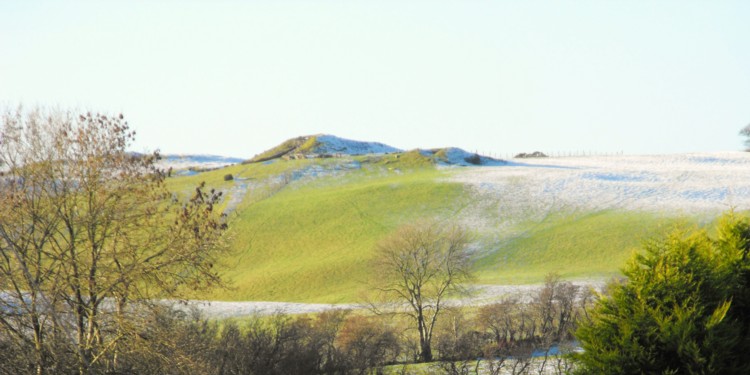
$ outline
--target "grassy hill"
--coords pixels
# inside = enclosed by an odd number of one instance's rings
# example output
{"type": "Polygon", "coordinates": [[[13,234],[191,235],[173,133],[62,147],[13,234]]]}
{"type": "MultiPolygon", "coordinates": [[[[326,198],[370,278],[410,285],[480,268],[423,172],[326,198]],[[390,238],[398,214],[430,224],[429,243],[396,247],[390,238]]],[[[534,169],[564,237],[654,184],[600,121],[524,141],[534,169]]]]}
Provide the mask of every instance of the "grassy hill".
{"type": "Polygon", "coordinates": [[[360,301],[374,275],[369,266],[376,242],[403,223],[424,217],[463,222],[467,215],[481,215],[484,225],[475,227],[477,259],[477,284],[540,282],[547,272],[558,272],[569,278],[607,277],[617,274],[619,268],[644,239],[683,219],[637,211],[599,210],[562,210],[538,220],[487,215],[469,208],[486,204],[487,197],[475,194],[465,185],[450,179],[461,168],[438,168],[436,159],[425,152],[413,151],[400,154],[347,156],[339,158],[291,160],[275,159],[232,166],[191,176],[174,177],[169,180],[170,188],[187,192],[201,180],[226,192],[225,208],[229,210],[232,252],[220,265],[221,271],[233,285],[233,289],[216,291],[204,298],[220,300],[257,300],[335,303],[360,301]],[[233,175],[233,180],[224,180],[227,174],[233,175]]]}

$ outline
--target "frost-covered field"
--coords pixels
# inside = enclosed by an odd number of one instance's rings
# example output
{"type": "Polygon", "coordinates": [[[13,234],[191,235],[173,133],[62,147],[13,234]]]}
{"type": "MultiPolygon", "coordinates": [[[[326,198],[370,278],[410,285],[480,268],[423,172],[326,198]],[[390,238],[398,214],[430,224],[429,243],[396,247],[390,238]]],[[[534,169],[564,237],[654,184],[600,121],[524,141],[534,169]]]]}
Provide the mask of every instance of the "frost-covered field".
{"type": "Polygon", "coordinates": [[[468,184],[485,202],[491,202],[503,217],[515,217],[522,215],[533,218],[555,210],[570,209],[620,209],[685,214],[717,213],[732,208],[739,210],[750,209],[750,153],[740,152],[723,152],[719,153],[697,153],[668,155],[547,158],[514,160],[505,166],[474,168],[458,171],[451,180],[468,184]]]}

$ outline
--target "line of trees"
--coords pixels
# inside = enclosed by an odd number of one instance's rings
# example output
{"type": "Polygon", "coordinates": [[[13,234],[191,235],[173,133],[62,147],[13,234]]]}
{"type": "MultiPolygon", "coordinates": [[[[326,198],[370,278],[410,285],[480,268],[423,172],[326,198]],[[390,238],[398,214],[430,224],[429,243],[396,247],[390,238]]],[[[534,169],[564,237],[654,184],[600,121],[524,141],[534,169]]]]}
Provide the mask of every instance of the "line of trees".
{"type": "MultiPolygon", "coordinates": [[[[364,314],[360,311],[331,311],[312,316],[294,316],[286,315],[258,316],[238,321],[212,321],[201,317],[199,313],[156,305],[141,311],[140,319],[132,321],[134,335],[120,341],[116,368],[93,368],[91,373],[130,374],[198,374],[219,375],[242,374],[368,374],[385,372],[385,366],[391,366],[390,372],[407,372],[407,366],[419,358],[418,334],[409,319],[394,318],[390,315],[364,314]]],[[[582,315],[580,290],[551,276],[547,284],[529,301],[523,301],[523,296],[511,296],[498,303],[485,306],[479,309],[446,307],[434,330],[434,361],[426,367],[430,373],[467,374],[476,372],[494,374],[563,373],[572,366],[569,358],[558,354],[567,352],[578,317],[582,315]],[[565,301],[577,300],[575,307],[565,301]]],[[[12,336],[0,334],[0,374],[34,374],[34,355],[14,345],[12,336]]],[[[59,347],[47,345],[48,354],[56,357],[54,373],[77,373],[78,365],[63,341],[59,347]]]]}

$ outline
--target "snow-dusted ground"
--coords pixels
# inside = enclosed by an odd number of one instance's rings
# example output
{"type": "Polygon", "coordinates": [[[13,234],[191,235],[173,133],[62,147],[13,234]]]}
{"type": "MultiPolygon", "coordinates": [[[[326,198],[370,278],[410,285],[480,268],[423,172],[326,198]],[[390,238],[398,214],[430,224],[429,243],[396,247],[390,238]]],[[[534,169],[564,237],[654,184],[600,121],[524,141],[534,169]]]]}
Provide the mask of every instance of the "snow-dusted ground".
{"type": "MultiPolygon", "coordinates": [[[[316,313],[334,309],[358,309],[369,308],[365,305],[355,304],[315,304],[284,302],[250,301],[237,302],[219,301],[191,301],[186,304],[177,305],[174,307],[185,309],[196,308],[208,317],[217,318],[239,317],[253,315],[266,315],[278,313],[293,314],[316,313]]],[[[475,285],[471,287],[472,291],[469,297],[446,301],[449,306],[465,306],[472,305],[476,306],[494,303],[511,296],[516,296],[525,302],[530,302],[533,295],[539,291],[543,286],[542,284],[527,284],[525,285],[475,285]]],[[[576,281],[573,284],[583,288],[593,288],[599,290],[605,285],[604,280],[596,279],[576,281]]]]}
{"type": "Polygon", "coordinates": [[[548,158],[512,160],[506,166],[459,169],[450,180],[467,184],[478,198],[474,208],[474,214],[495,210],[498,217],[511,220],[522,218],[534,220],[543,218],[548,213],[568,209],[602,210],[609,209],[641,210],[674,214],[715,214],[733,208],[737,210],[750,209],[750,153],[740,152],[719,152],[664,155],[548,158]]]}
{"type": "Polygon", "coordinates": [[[184,309],[196,308],[209,318],[221,318],[240,317],[254,315],[269,315],[277,313],[291,314],[317,313],[335,309],[352,309],[361,308],[361,306],[353,304],[321,304],[282,302],[252,301],[235,302],[219,301],[190,301],[186,304],[179,304],[174,307],[184,309]]]}
{"type": "Polygon", "coordinates": [[[403,150],[377,142],[366,142],[350,140],[341,138],[331,135],[319,135],[315,137],[319,145],[313,150],[317,153],[326,154],[337,154],[337,153],[353,155],[372,154],[381,154],[399,152],[403,150]]]}
{"type": "Polygon", "coordinates": [[[157,162],[157,164],[160,168],[167,169],[171,167],[175,170],[178,170],[192,168],[207,169],[218,168],[234,164],[241,163],[244,159],[239,158],[210,155],[181,155],[169,154],[167,155],[162,155],[162,159],[157,162]]]}

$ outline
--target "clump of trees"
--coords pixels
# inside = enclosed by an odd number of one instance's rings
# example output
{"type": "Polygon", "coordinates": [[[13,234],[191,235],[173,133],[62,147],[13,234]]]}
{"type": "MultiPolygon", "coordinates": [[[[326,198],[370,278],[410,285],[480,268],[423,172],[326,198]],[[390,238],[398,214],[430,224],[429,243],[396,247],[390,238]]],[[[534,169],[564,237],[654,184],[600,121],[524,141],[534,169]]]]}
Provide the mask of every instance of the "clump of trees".
{"type": "Polygon", "coordinates": [[[452,374],[484,373],[489,374],[508,374],[547,373],[562,374],[572,370],[573,363],[569,355],[574,348],[574,333],[580,321],[585,318],[587,309],[592,300],[592,292],[566,281],[562,281],[558,275],[551,274],[546,277],[545,285],[532,295],[511,295],[498,302],[480,307],[475,313],[452,309],[447,312],[438,329],[436,346],[441,360],[435,367],[442,372],[452,374]]]}
{"type": "Polygon", "coordinates": [[[561,280],[557,274],[549,275],[539,292],[530,296],[509,296],[501,302],[474,309],[455,307],[446,304],[448,297],[468,294],[462,287],[473,278],[471,272],[473,256],[470,246],[471,237],[465,228],[429,221],[422,221],[402,226],[378,244],[375,264],[377,300],[375,311],[382,316],[394,315],[403,317],[410,328],[403,336],[403,361],[430,362],[438,358],[437,371],[458,374],[481,371],[492,373],[509,372],[513,374],[527,373],[532,370],[542,372],[554,367],[560,373],[570,370],[572,363],[563,352],[572,350],[573,333],[580,319],[585,316],[585,306],[591,302],[593,293],[561,280]]]}
{"type": "Polygon", "coordinates": [[[533,151],[535,152],[527,153],[523,152],[518,154],[513,157],[515,158],[545,158],[549,156],[547,155],[542,152],[538,151],[533,151]]]}
{"type": "Polygon", "coordinates": [[[634,257],[624,270],[627,281],[610,285],[611,296],[601,298],[588,321],[578,331],[576,335],[585,351],[577,356],[578,365],[576,370],[577,374],[621,374],[644,373],[677,374],[750,374],[750,362],[746,359],[750,344],[750,223],[747,218],[730,212],[720,220],[713,237],[705,230],[689,231],[679,230],[646,244],[644,252],[634,257]]]}
{"type": "Polygon", "coordinates": [[[222,233],[226,227],[220,213],[214,209],[221,194],[198,185],[191,197],[184,199],[166,190],[164,173],[154,166],[159,154],[137,155],[127,150],[135,135],[121,115],[112,115],[35,110],[26,112],[18,109],[4,112],[0,132],[0,333],[0,342],[6,352],[18,354],[9,359],[18,373],[32,372],[37,374],[75,372],[82,374],[121,371],[123,357],[143,340],[141,328],[153,301],[162,298],[181,298],[191,292],[222,283],[212,266],[225,248],[222,233]]]}
{"type": "Polygon", "coordinates": [[[481,156],[478,154],[476,153],[472,155],[465,158],[464,159],[466,162],[475,165],[481,165],[481,156]]]}
{"type": "Polygon", "coordinates": [[[198,315],[176,310],[165,309],[158,314],[156,319],[145,332],[160,340],[149,340],[149,350],[143,350],[128,358],[126,373],[139,374],[193,374],[222,375],[245,374],[249,375],[324,374],[370,374],[387,364],[395,362],[399,355],[399,340],[395,329],[382,320],[354,315],[347,311],[330,311],[313,317],[284,315],[256,316],[243,321],[210,322],[198,315]]]}

